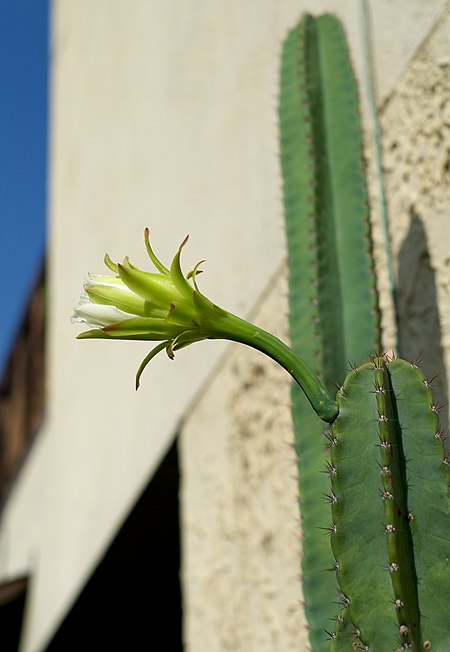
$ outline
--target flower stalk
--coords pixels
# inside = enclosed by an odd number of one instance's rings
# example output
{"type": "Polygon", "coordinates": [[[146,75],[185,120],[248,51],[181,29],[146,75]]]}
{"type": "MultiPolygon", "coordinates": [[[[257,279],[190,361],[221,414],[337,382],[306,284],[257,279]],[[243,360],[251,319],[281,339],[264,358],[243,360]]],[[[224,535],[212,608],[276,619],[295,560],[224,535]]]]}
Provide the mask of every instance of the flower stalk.
{"type": "Polygon", "coordinates": [[[328,422],[335,418],[338,410],[336,402],[330,397],[323,384],[301,358],[276,337],[252,324],[226,311],[213,303],[199,291],[196,278],[200,271],[199,267],[202,261],[185,277],[182,271],[180,260],[187,238],[182,243],[172,261],[170,268],[165,267],[157,257],[151,247],[148,228],[144,235],[147,252],[158,273],[143,271],[132,265],[127,256],[122,263],[114,263],[107,254],[104,262],[112,274],[106,275],[88,275],[79,304],[74,310],[73,321],[87,324],[90,329],[78,335],[78,339],[93,339],[147,340],[159,342],[142,361],[136,376],[136,390],[139,386],[141,375],[148,363],[163,349],[172,360],[176,351],[193,343],[206,339],[223,339],[243,343],[264,353],[280,364],[299,384],[319,417],[328,422]]]}

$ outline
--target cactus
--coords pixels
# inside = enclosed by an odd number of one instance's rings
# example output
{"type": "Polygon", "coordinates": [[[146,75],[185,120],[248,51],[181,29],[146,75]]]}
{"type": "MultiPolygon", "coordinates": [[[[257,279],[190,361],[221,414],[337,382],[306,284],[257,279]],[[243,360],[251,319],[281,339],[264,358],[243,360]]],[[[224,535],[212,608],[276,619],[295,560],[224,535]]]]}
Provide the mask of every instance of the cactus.
{"type": "MultiPolygon", "coordinates": [[[[290,327],[293,350],[302,356],[332,392],[334,383],[347,375],[349,361],[360,363],[381,346],[375,277],[371,249],[369,216],[362,155],[362,145],[357,88],[341,24],[333,16],[325,15],[315,19],[307,14],[287,36],[282,56],[280,104],[280,133],[289,265],[290,327]]],[[[303,537],[302,575],[306,614],[311,628],[310,639],[315,652],[322,652],[329,647],[323,629],[336,612],[332,601],[337,592],[335,577],[321,571],[331,565],[329,543],[318,526],[329,521],[329,505],[317,496],[329,494],[329,480],[322,472],[327,441],[321,435],[324,427],[311,411],[297,384],[292,387],[293,414],[298,461],[303,537]]]]}
{"type": "Polygon", "coordinates": [[[396,649],[423,649],[450,650],[450,637],[446,616],[450,602],[448,468],[431,390],[419,370],[404,361],[373,358],[373,362],[357,366],[380,348],[380,331],[363,162],[357,87],[342,26],[334,16],[326,15],[315,18],[307,14],[287,36],[282,53],[280,104],[280,136],[289,263],[290,324],[292,345],[332,392],[332,383],[346,377],[337,395],[339,415],[321,439],[322,425],[312,414],[297,384],[292,387],[293,417],[298,458],[303,540],[302,579],[311,645],[315,652],[362,649],[383,652],[396,649]],[[324,461],[325,440],[331,449],[331,460],[326,463],[325,474],[318,473],[324,461]],[[334,559],[330,561],[329,542],[323,539],[323,530],[330,532],[334,559]],[[327,641],[324,631],[332,617],[336,624],[327,641]],[[349,360],[356,364],[347,376],[349,360]],[[342,603],[336,616],[335,601],[342,603]],[[328,568],[336,573],[320,572],[328,568]]]}

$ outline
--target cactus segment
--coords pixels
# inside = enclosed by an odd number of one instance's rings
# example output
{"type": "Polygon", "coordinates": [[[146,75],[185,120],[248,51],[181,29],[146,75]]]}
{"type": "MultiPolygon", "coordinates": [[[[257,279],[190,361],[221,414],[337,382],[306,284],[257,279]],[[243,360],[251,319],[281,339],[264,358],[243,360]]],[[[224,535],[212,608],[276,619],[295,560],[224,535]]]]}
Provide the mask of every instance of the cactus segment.
{"type": "Polygon", "coordinates": [[[445,652],[450,649],[450,501],[449,493],[450,483],[449,460],[446,456],[443,433],[439,429],[438,411],[429,382],[424,377],[420,369],[402,360],[394,360],[387,366],[396,397],[397,418],[403,434],[402,439],[407,472],[408,490],[408,521],[413,543],[415,569],[418,581],[418,596],[421,618],[422,648],[445,652]]]}
{"type": "Polygon", "coordinates": [[[336,442],[331,449],[331,463],[333,470],[331,476],[332,488],[337,500],[332,504],[333,528],[331,535],[332,549],[339,566],[336,575],[342,591],[349,601],[349,612],[351,620],[360,631],[362,642],[370,642],[373,650],[393,650],[396,618],[393,603],[393,594],[386,549],[385,516],[382,495],[382,465],[377,456],[377,446],[379,442],[379,418],[374,390],[374,364],[367,363],[348,375],[337,397],[340,411],[331,431],[336,442]]]}
{"type": "Polygon", "coordinates": [[[380,330],[376,284],[372,254],[367,193],[362,154],[363,148],[357,86],[349,56],[344,30],[336,17],[326,14],[314,20],[308,19],[305,43],[307,101],[310,105],[313,154],[315,163],[314,196],[315,205],[318,278],[318,302],[323,353],[325,380],[328,387],[347,372],[349,360],[360,363],[378,348],[380,330]]]}
{"type": "MultiPolygon", "coordinates": [[[[328,388],[335,392],[334,383],[347,375],[349,361],[361,362],[379,347],[379,319],[370,238],[357,88],[342,27],[335,17],[326,15],[316,18],[306,14],[296,27],[289,32],[283,47],[279,109],[280,125],[280,145],[289,267],[289,291],[291,346],[295,353],[301,356],[328,388]]],[[[338,593],[335,574],[324,572],[331,564],[329,541],[322,528],[330,522],[330,505],[317,497],[329,493],[329,478],[323,472],[327,441],[322,435],[323,428],[299,388],[292,385],[292,410],[298,459],[303,539],[302,573],[306,615],[310,626],[310,641],[315,652],[325,652],[328,648],[325,631],[335,614],[333,600],[338,593]]]]}
{"type": "MultiPolygon", "coordinates": [[[[279,109],[281,162],[283,174],[285,217],[289,264],[289,294],[291,347],[295,353],[301,353],[314,372],[323,379],[323,349],[319,325],[320,319],[318,300],[318,267],[317,216],[315,190],[316,177],[311,112],[312,108],[307,95],[306,36],[314,20],[307,15],[288,35],[284,44],[281,64],[280,97],[279,109]]],[[[324,630],[334,615],[335,607],[330,603],[338,589],[334,573],[323,572],[330,565],[331,555],[328,537],[318,528],[329,521],[330,508],[326,501],[319,498],[329,491],[329,481],[325,473],[321,473],[326,451],[326,440],[322,435],[323,425],[311,411],[305,397],[297,385],[292,384],[292,411],[299,468],[299,487],[302,521],[302,575],[305,613],[310,627],[309,636],[314,652],[326,652],[328,644],[324,630]]]]}
{"type": "Polygon", "coordinates": [[[448,485],[449,479],[442,440],[434,435],[440,431],[431,391],[419,370],[403,360],[391,361],[378,357],[356,369],[348,375],[337,397],[340,412],[331,429],[332,435],[331,457],[332,509],[331,543],[337,566],[336,577],[347,600],[350,618],[360,633],[361,642],[371,651],[401,649],[431,649],[443,652],[450,648],[448,615],[450,576],[449,557],[450,553],[448,485]]]}
{"type": "Polygon", "coordinates": [[[379,347],[380,328],[377,295],[371,244],[367,194],[362,153],[362,140],[357,87],[342,26],[336,17],[326,14],[316,19],[307,14],[289,34],[284,45],[282,59],[280,105],[280,134],[290,281],[290,302],[293,348],[305,350],[308,341],[312,343],[312,358],[318,357],[328,387],[346,372],[349,360],[360,363],[379,347]]]}
{"type": "MultiPolygon", "coordinates": [[[[316,175],[311,119],[311,109],[306,90],[306,35],[313,19],[307,15],[288,35],[283,47],[279,112],[280,116],[281,161],[283,173],[285,216],[289,263],[289,293],[291,346],[295,353],[301,352],[315,373],[323,378],[323,349],[319,325],[317,240],[315,184],[316,175]]],[[[312,412],[300,388],[292,384],[292,411],[299,468],[299,487],[302,521],[302,575],[305,613],[310,627],[309,638],[315,652],[326,652],[328,645],[325,628],[333,617],[335,609],[331,603],[332,596],[337,595],[337,586],[334,574],[323,571],[331,562],[329,539],[318,527],[329,522],[330,505],[319,498],[329,491],[329,481],[325,473],[321,473],[326,450],[326,439],[322,437],[323,425],[312,412]]]]}

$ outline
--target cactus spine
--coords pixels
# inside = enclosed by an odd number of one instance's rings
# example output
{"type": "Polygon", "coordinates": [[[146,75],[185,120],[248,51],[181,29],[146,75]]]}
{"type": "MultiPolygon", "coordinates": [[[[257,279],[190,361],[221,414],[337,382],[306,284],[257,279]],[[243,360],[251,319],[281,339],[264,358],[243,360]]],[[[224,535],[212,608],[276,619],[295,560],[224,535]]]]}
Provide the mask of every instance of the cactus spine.
{"type": "MultiPolygon", "coordinates": [[[[283,48],[281,72],[280,115],[281,159],[282,163],[289,264],[290,319],[292,347],[295,353],[300,354],[334,394],[333,383],[346,376],[349,361],[361,362],[379,348],[379,322],[370,238],[367,198],[362,156],[362,145],[357,89],[341,24],[333,16],[325,15],[315,19],[307,14],[288,35],[283,48]]],[[[327,442],[322,436],[323,426],[311,410],[299,388],[294,385],[292,391],[293,414],[299,468],[303,539],[302,572],[306,614],[311,627],[310,638],[314,651],[322,652],[329,648],[324,629],[335,614],[336,581],[332,574],[321,572],[331,564],[329,542],[318,526],[328,523],[330,518],[329,504],[318,496],[329,494],[329,480],[322,470],[327,442]]]]}

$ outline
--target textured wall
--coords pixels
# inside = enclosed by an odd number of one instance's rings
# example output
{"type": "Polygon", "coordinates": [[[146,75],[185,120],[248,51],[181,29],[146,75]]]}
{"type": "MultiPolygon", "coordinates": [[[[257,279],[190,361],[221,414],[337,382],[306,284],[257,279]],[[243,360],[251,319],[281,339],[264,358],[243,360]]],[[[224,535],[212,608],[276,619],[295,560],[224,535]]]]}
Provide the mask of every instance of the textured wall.
{"type": "MultiPolygon", "coordinates": [[[[299,582],[300,546],[298,530],[297,477],[290,412],[290,379],[286,372],[265,356],[251,349],[235,346],[232,353],[195,408],[185,427],[181,438],[184,570],[183,581],[186,650],[215,652],[229,650],[269,652],[304,650],[307,638],[300,603],[302,597],[299,582]]],[[[261,309],[252,320],[287,341],[287,292],[284,274],[271,288],[261,309]]]]}
{"type": "MultiPolygon", "coordinates": [[[[182,432],[184,564],[183,568],[186,652],[238,650],[244,652],[288,652],[308,649],[301,603],[301,587],[298,581],[300,558],[295,460],[293,455],[289,402],[289,376],[255,352],[236,346],[190,415],[182,432]]],[[[450,368],[450,204],[448,191],[450,176],[450,13],[449,6],[401,78],[381,110],[391,235],[398,286],[402,354],[407,358],[421,357],[426,374],[440,374],[434,383],[441,403],[448,402],[446,370],[450,368]]],[[[384,346],[390,350],[395,344],[395,332],[380,219],[378,188],[369,133],[367,148],[377,264],[380,276],[381,305],[384,309],[384,346]]],[[[252,320],[286,340],[288,336],[286,286],[283,277],[272,286],[252,320]]]]}
{"type": "MultiPolygon", "coordinates": [[[[384,135],[384,151],[391,237],[397,272],[402,354],[409,359],[421,358],[424,370],[431,378],[439,374],[434,383],[440,405],[448,404],[448,386],[446,370],[450,369],[450,92],[450,6],[448,5],[439,23],[398,83],[396,90],[383,108],[381,118],[384,135]]],[[[440,419],[445,423],[448,419],[446,407],[440,419]]]]}

